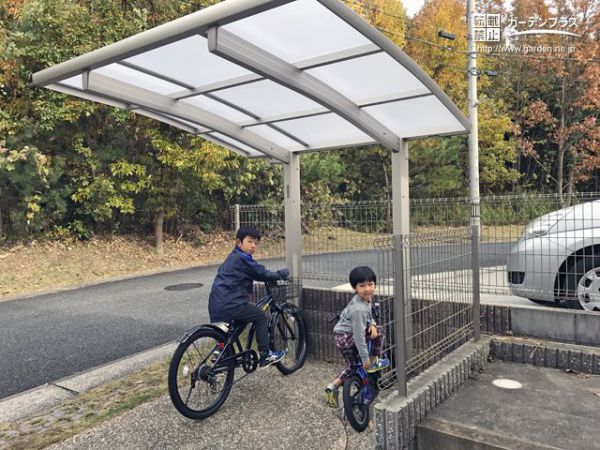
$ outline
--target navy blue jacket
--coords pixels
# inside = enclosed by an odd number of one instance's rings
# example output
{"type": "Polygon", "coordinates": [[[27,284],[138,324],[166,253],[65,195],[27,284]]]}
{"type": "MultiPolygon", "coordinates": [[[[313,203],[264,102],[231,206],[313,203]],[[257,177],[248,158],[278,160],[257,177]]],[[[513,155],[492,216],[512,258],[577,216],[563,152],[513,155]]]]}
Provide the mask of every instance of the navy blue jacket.
{"type": "Polygon", "coordinates": [[[256,262],[251,255],[244,253],[236,247],[225,260],[218,270],[211,291],[209,298],[209,314],[211,322],[227,321],[231,320],[232,313],[241,306],[249,302],[252,291],[253,280],[260,281],[273,281],[281,278],[276,272],[272,272],[256,262]]]}

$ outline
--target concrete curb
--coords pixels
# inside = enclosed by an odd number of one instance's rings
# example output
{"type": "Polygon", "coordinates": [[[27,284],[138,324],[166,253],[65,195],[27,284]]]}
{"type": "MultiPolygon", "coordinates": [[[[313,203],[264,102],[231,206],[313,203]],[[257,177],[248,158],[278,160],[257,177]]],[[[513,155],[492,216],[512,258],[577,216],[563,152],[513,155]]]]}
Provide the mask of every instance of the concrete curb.
{"type": "Polygon", "coordinates": [[[0,421],[13,421],[32,416],[45,410],[110,381],[127,375],[135,371],[143,368],[172,354],[176,347],[177,343],[169,343],[89,370],[41,386],[0,400],[0,421]]]}
{"type": "Polygon", "coordinates": [[[600,375],[600,348],[586,347],[575,345],[510,337],[500,338],[494,337],[490,343],[490,356],[501,361],[532,365],[549,368],[573,371],[586,374],[600,375]]]}
{"type": "Polygon", "coordinates": [[[465,344],[409,382],[407,388],[409,393],[407,397],[401,397],[397,391],[375,406],[375,449],[409,449],[414,443],[417,426],[430,410],[434,409],[452,395],[469,378],[474,376],[486,366],[489,350],[489,338],[483,338],[478,342],[470,342],[465,344]]]}

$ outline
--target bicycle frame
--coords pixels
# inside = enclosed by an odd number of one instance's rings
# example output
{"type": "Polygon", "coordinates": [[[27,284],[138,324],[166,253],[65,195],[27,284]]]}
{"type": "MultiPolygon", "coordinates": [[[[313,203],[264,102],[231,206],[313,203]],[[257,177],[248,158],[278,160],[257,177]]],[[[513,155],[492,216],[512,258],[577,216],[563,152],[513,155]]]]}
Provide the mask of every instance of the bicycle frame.
{"type": "MultiPolygon", "coordinates": [[[[194,327],[183,334],[169,366],[168,382],[169,394],[176,409],[186,417],[199,420],[214,414],[226,399],[232,386],[255,371],[260,363],[258,352],[253,349],[256,330],[252,322],[234,321],[227,323],[211,323],[194,327]],[[193,392],[198,392],[200,403],[188,403],[193,392]],[[246,374],[236,379],[234,374],[236,368],[242,368],[246,374]],[[199,391],[194,391],[197,383],[201,383],[199,391]],[[242,335],[247,331],[247,336],[242,335]]],[[[283,350],[284,356],[288,350],[288,341],[298,340],[297,345],[291,345],[295,350],[293,358],[283,359],[274,364],[283,375],[291,374],[301,367],[306,357],[306,329],[301,315],[296,306],[286,300],[294,297],[295,291],[291,279],[289,284],[273,283],[265,283],[266,295],[262,296],[256,305],[266,313],[270,313],[268,325],[269,348],[274,351],[283,350]]]]}
{"type": "MultiPolygon", "coordinates": [[[[214,363],[214,367],[218,367],[228,362],[233,358],[237,368],[241,363],[241,355],[250,350],[253,342],[255,331],[254,323],[250,326],[246,341],[245,347],[241,344],[240,336],[249,323],[241,323],[225,333],[226,339],[222,346],[219,343],[219,348],[213,350],[219,350],[220,354],[214,363]],[[222,359],[222,356],[227,348],[232,348],[234,353],[232,356],[222,359]]],[[[266,285],[267,294],[257,302],[257,306],[265,311],[276,310],[274,311],[283,312],[283,308],[278,305],[269,289],[268,285],[266,285]]],[[[293,335],[293,331],[286,322],[286,326],[293,335]]]]}

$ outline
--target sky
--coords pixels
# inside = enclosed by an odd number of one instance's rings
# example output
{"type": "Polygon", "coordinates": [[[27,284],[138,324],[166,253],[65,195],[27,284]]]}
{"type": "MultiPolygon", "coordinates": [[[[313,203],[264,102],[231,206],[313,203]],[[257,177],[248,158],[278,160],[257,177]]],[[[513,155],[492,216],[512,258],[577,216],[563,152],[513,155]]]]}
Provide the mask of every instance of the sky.
{"type": "Polygon", "coordinates": [[[402,3],[406,9],[408,17],[413,17],[423,5],[425,0],[401,0],[402,3]]]}

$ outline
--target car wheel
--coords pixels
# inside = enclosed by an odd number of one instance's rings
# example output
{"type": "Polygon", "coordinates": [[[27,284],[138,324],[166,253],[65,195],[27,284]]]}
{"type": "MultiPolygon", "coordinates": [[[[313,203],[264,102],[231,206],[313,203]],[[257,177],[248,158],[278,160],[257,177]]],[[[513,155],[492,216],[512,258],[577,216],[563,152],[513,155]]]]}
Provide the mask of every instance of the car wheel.
{"type": "Polygon", "coordinates": [[[577,257],[569,266],[567,274],[567,294],[568,292],[567,305],[572,308],[590,311],[600,311],[600,258],[587,255],[577,257]]]}

